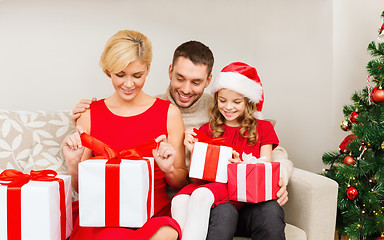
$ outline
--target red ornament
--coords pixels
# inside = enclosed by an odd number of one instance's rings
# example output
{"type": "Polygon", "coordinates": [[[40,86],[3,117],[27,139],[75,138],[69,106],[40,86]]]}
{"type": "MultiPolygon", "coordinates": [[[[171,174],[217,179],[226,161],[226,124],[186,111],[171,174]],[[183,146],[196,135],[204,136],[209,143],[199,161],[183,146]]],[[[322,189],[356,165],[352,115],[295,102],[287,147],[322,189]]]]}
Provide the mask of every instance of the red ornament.
{"type": "Polygon", "coordinates": [[[344,164],[351,166],[353,166],[355,164],[355,160],[354,157],[353,157],[349,155],[347,155],[344,159],[344,164]]]}
{"type": "Polygon", "coordinates": [[[343,140],[339,146],[339,149],[341,153],[344,153],[348,151],[348,146],[353,139],[356,139],[356,136],[353,134],[349,134],[351,135],[346,136],[344,140],[343,140]]]}
{"type": "Polygon", "coordinates": [[[349,187],[347,187],[345,191],[346,194],[348,199],[353,200],[355,200],[358,196],[358,191],[355,187],[351,186],[349,187]]]}
{"type": "Polygon", "coordinates": [[[377,240],[384,240],[384,236],[381,236],[376,239],[377,240]]]}
{"type": "Polygon", "coordinates": [[[371,93],[371,98],[374,102],[380,104],[378,103],[383,103],[384,101],[384,88],[383,90],[381,86],[380,86],[378,86],[374,88],[371,93]]]}
{"type": "Polygon", "coordinates": [[[357,119],[358,115],[359,114],[357,110],[353,112],[352,112],[350,116],[350,121],[353,123],[357,123],[357,119]]]}

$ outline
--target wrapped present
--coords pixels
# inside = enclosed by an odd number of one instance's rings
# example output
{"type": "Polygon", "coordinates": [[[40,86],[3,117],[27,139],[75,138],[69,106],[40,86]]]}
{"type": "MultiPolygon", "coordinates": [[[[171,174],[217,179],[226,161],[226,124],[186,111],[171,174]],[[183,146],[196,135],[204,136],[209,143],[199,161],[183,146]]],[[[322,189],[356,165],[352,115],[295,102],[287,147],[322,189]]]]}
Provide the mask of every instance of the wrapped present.
{"type": "Polygon", "coordinates": [[[189,173],[189,177],[199,179],[224,183],[227,183],[227,166],[232,155],[233,147],[224,143],[224,138],[210,138],[197,129],[193,129],[196,134],[195,138],[196,137],[199,141],[194,144],[193,154],[192,152],[189,173]]]}
{"type": "Polygon", "coordinates": [[[71,181],[70,176],[62,175],[58,175],[55,171],[51,170],[33,171],[29,174],[24,174],[16,170],[10,169],[3,171],[0,175],[0,239],[9,240],[64,240],[69,237],[72,231],[72,204],[71,181]]]}
{"type": "Polygon", "coordinates": [[[228,164],[228,189],[229,199],[234,201],[256,203],[276,199],[276,195],[280,188],[278,184],[280,176],[280,162],[272,162],[248,160],[245,160],[240,163],[228,164]]]}
{"type": "MultiPolygon", "coordinates": [[[[78,169],[79,201],[79,225],[86,227],[128,227],[137,228],[142,226],[153,214],[154,210],[153,205],[154,183],[153,178],[154,170],[154,158],[142,158],[134,149],[125,150],[121,152],[117,152],[107,145],[89,135],[83,133],[81,136],[83,146],[87,147],[100,154],[102,154],[104,159],[90,159],[80,163],[78,169]]],[[[153,140],[146,146],[149,148],[155,148],[157,143],[153,140]]]]}

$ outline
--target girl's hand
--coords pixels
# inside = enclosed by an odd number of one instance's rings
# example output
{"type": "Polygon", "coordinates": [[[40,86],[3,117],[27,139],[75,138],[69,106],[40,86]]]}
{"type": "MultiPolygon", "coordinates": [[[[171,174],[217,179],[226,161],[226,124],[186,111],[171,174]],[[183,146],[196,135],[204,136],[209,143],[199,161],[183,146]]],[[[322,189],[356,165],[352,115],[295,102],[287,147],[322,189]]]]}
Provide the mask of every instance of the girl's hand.
{"type": "Polygon", "coordinates": [[[232,159],[229,159],[229,162],[232,163],[236,163],[241,162],[240,155],[237,151],[233,150],[232,155],[232,159]]]}
{"type": "Polygon", "coordinates": [[[185,132],[185,136],[184,143],[185,147],[191,152],[193,151],[194,145],[194,143],[198,140],[193,136],[196,136],[196,133],[192,131],[194,130],[192,129],[187,129],[185,132]]]}
{"type": "Polygon", "coordinates": [[[156,162],[159,167],[165,174],[173,172],[174,168],[173,163],[175,159],[176,151],[172,146],[172,145],[167,142],[167,139],[165,135],[160,135],[155,141],[159,144],[157,149],[153,149],[153,156],[156,162]]]}
{"type": "Polygon", "coordinates": [[[82,145],[80,137],[80,134],[84,132],[82,128],[79,125],[76,129],[76,132],[72,134],[63,141],[62,145],[63,149],[63,153],[67,164],[70,167],[77,166],[80,161],[84,151],[84,147],[82,145]]]}

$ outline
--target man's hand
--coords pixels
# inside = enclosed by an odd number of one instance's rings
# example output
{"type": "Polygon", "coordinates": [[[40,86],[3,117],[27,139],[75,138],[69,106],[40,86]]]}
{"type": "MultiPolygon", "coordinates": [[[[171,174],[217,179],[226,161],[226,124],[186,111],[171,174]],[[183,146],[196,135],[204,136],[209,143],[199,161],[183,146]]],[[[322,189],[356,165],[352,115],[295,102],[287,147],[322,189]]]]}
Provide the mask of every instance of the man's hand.
{"type": "Polygon", "coordinates": [[[283,178],[280,178],[279,183],[280,189],[277,193],[278,200],[277,201],[281,207],[282,206],[285,205],[285,204],[288,200],[288,193],[286,189],[286,186],[283,181],[283,178]]]}
{"type": "Polygon", "coordinates": [[[72,111],[72,120],[74,125],[76,125],[77,119],[80,117],[81,113],[85,112],[86,110],[90,108],[90,104],[94,101],[98,101],[97,100],[94,96],[92,99],[93,100],[85,99],[81,99],[80,101],[75,107],[72,111]]]}

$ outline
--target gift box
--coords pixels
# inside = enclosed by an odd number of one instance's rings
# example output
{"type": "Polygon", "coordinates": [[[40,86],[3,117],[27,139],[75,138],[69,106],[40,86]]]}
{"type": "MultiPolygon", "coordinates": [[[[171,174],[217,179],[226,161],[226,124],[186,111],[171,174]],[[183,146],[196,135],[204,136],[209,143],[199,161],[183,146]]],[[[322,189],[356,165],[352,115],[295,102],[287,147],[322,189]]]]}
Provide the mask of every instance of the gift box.
{"type": "Polygon", "coordinates": [[[96,160],[87,160],[79,164],[79,220],[80,226],[97,227],[131,227],[135,228],[140,227],[148,220],[148,214],[147,202],[149,198],[151,199],[150,208],[150,218],[153,214],[153,178],[150,182],[150,175],[153,175],[153,158],[149,158],[152,170],[148,170],[147,162],[142,160],[121,160],[120,167],[118,185],[116,188],[108,188],[106,182],[106,160],[94,159],[96,160]],[[114,194],[110,191],[118,191],[117,199],[107,199],[106,196],[114,194]],[[114,223],[108,223],[108,218],[118,217],[118,222],[114,223]],[[112,211],[108,210],[108,207],[118,207],[117,212],[117,217],[112,211]],[[148,191],[151,185],[151,192],[148,191]]]}
{"type": "Polygon", "coordinates": [[[227,183],[227,166],[229,162],[228,160],[232,158],[233,149],[238,150],[235,146],[229,145],[225,143],[223,137],[210,138],[202,132],[194,128],[195,138],[197,138],[199,142],[195,142],[193,152],[191,156],[190,166],[189,171],[189,177],[199,179],[224,183],[227,183]]]}
{"type": "Polygon", "coordinates": [[[69,237],[72,231],[72,204],[71,181],[70,176],[62,175],[57,176],[53,170],[31,171],[31,174],[24,174],[15,170],[6,170],[0,174],[0,239],[9,240],[64,240],[69,237]]]}
{"type": "Polygon", "coordinates": [[[219,182],[223,183],[227,183],[227,166],[229,162],[228,160],[232,157],[232,148],[225,146],[215,145],[202,142],[195,142],[194,149],[191,158],[189,173],[189,177],[193,178],[219,182]]]}
{"type": "Polygon", "coordinates": [[[109,159],[91,159],[81,162],[78,167],[79,213],[79,225],[85,227],[124,227],[139,228],[153,215],[154,209],[153,205],[154,193],[154,158],[143,158],[136,153],[133,149],[118,153],[106,145],[103,147],[98,146],[90,135],[81,135],[83,145],[92,149],[107,149],[104,155],[109,159]],[[87,138],[93,140],[87,142],[87,138]],[[124,157],[128,159],[121,159],[124,157]]]}
{"type": "Polygon", "coordinates": [[[280,176],[280,162],[269,162],[261,161],[256,163],[240,163],[228,164],[228,189],[229,199],[234,201],[256,203],[276,199],[276,195],[280,188],[278,183],[280,176]]]}

